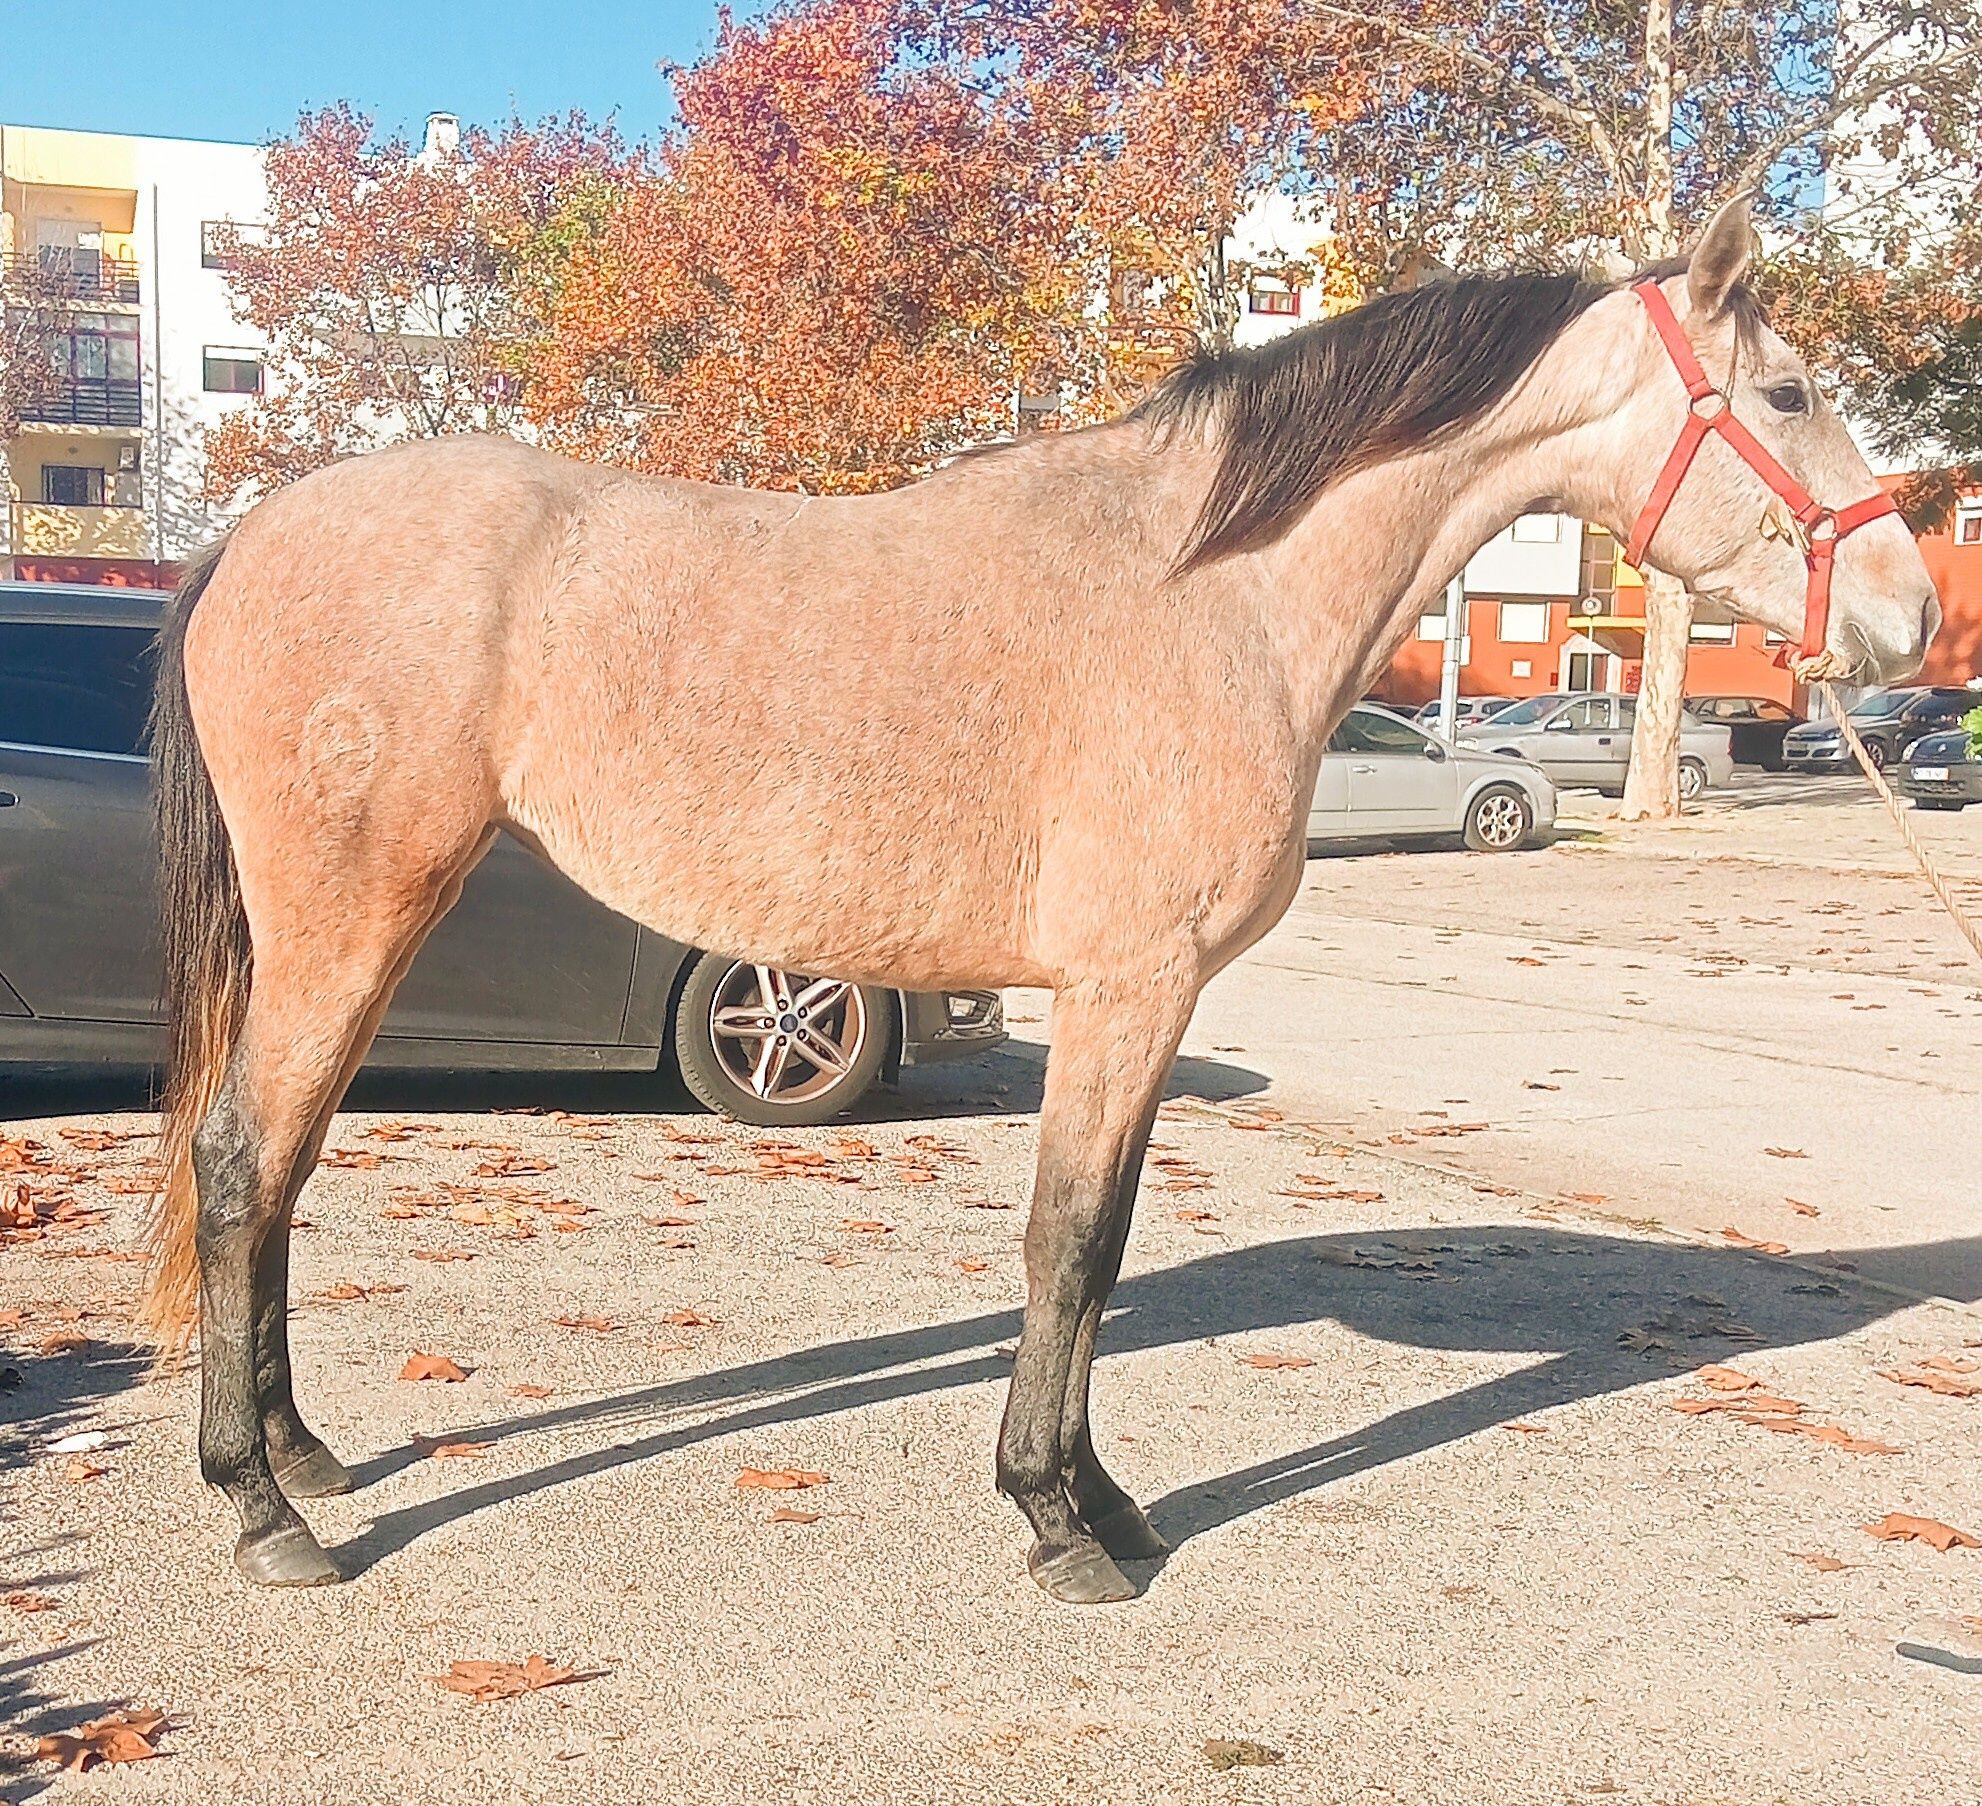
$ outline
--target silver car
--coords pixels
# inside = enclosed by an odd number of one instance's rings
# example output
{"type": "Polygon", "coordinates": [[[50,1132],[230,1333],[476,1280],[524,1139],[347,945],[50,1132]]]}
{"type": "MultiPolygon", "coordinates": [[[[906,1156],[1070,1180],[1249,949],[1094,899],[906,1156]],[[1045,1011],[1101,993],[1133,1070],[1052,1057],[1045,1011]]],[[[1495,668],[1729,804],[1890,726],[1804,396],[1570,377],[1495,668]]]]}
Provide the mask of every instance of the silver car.
{"type": "Polygon", "coordinates": [[[1361,703],[1336,727],[1322,759],[1307,829],[1309,843],[1460,836],[1473,851],[1513,851],[1552,828],[1556,813],[1555,788],[1545,774],[1525,761],[1482,754],[1437,738],[1387,710],[1361,703]]]}
{"type": "MultiPolygon", "coordinates": [[[[1460,728],[1487,720],[1513,703],[1515,698],[1500,696],[1462,697],[1455,703],[1454,718],[1460,728]]],[[[1442,702],[1435,698],[1425,703],[1409,718],[1428,731],[1450,735],[1442,718],[1442,702]]]]}
{"type": "MultiPolygon", "coordinates": [[[[1541,767],[1556,784],[1565,788],[1592,787],[1607,795],[1622,795],[1631,749],[1637,698],[1623,694],[1554,694],[1527,698],[1478,725],[1460,729],[1461,745],[1494,755],[1522,757],[1541,767]]],[[[1726,786],[1734,772],[1729,729],[1706,724],[1686,713],[1681,724],[1679,785],[1682,799],[1693,800],[1711,786],[1726,786]]]]}

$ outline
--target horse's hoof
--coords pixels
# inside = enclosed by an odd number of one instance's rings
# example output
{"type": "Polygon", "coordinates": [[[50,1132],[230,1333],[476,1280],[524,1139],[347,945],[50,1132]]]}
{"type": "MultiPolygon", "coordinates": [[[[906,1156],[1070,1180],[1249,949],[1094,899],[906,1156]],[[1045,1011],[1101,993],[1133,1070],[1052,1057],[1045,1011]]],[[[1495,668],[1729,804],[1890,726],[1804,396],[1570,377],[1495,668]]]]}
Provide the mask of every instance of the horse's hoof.
{"type": "Polygon", "coordinates": [[[1096,1539],[1115,1561],[1155,1560],[1170,1553],[1170,1546],[1154,1528],[1140,1507],[1134,1501],[1128,1501],[1104,1517],[1093,1521],[1091,1527],[1096,1539]]]}
{"type": "Polygon", "coordinates": [[[270,1587],[305,1587],[335,1584],[343,1578],[308,1528],[298,1522],[255,1537],[244,1533],[235,1549],[235,1562],[241,1573],[254,1585],[270,1587]]]}
{"type": "Polygon", "coordinates": [[[318,1444],[315,1449],[286,1466],[275,1469],[274,1478],[287,1497],[311,1499],[348,1493],[356,1489],[357,1479],[325,1445],[318,1444]]]}
{"type": "Polygon", "coordinates": [[[1036,1547],[1028,1561],[1029,1572],[1043,1591],[1061,1603],[1078,1604],[1120,1603],[1135,1597],[1136,1589],[1103,1549],[1093,1544],[1084,1544],[1046,1558],[1036,1547]]]}

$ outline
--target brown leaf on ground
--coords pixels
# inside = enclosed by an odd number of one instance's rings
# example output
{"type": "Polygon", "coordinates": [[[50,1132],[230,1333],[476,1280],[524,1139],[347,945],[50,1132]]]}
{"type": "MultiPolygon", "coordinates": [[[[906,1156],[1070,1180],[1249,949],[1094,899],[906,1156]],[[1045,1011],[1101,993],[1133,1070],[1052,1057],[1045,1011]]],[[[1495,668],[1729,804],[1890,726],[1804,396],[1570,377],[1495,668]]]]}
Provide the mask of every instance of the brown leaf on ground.
{"type": "Polygon", "coordinates": [[[762,1470],[746,1466],[740,1472],[734,1484],[740,1490],[800,1490],[828,1484],[828,1476],[822,1473],[805,1470],[762,1470]]]}
{"type": "Polygon", "coordinates": [[[1770,1255],[1781,1255],[1789,1252],[1787,1245],[1778,1241],[1764,1240],[1750,1236],[1730,1225],[1719,1232],[1722,1238],[1736,1245],[1758,1253],[1770,1255]]]}
{"type": "Polygon", "coordinates": [[[472,1251],[459,1249],[437,1248],[417,1248],[409,1251],[412,1258],[428,1262],[447,1263],[472,1260],[475,1256],[472,1251]]]}
{"type": "Polygon", "coordinates": [[[555,1163],[543,1157],[516,1152],[505,1152],[478,1164],[473,1170],[473,1176],[480,1178],[509,1177],[552,1171],[555,1163]]]}
{"type": "Polygon", "coordinates": [[[1822,1214],[1818,1207],[1798,1199],[1786,1196],[1785,1202],[1789,1209],[1800,1216],[1817,1219],[1822,1214]]]}
{"type": "Polygon", "coordinates": [[[875,1145],[863,1138],[847,1135],[836,1135],[829,1140],[828,1145],[834,1155],[847,1159],[869,1159],[876,1156],[875,1145]]]}
{"type": "Polygon", "coordinates": [[[1700,1382],[1716,1392],[1741,1393],[1763,1390],[1765,1382],[1725,1365],[1710,1364],[1699,1369],[1695,1376],[1700,1382]]]}
{"type": "Polygon", "coordinates": [[[147,1130],[119,1131],[100,1129],[77,1129],[63,1128],[59,1132],[64,1140],[82,1152],[101,1152],[135,1141],[152,1139],[152,1132],[147,1130]]]}
{"type": "Polygon", "coordinates": [[[326,1151],[320,1158],[320,1164],[334,1169],[357,1170],[371,1170],[379,1168],[385,1160],[391,1157],[372,1150],[341,1148],[326,1151]]]}
{"type": "Polygon", "coordinates": [[[154,1742],[166,1726],[166,1714],[154,1711],[117,1711],[82,1725],[77,1731],[48,1734],[39,1739],[34,1750],[37,1759],[55,1762],[62,1771],[80,1774],[99,1764],[121,1764],[146,1760],[159,1755],[154,1742]]]}
{"type": "Polygon", "coordinates": [[[1865,1533],[1881,1541],[1923,1541],[1938,1552],[1945,1553],[1956,1548],[1982,1548],[1982,1539],[1940,1521],[1903,1513],[1890,1513],[1876,1523],[1861,1526],[1865,1533]]]}
{"type": "Polygon", "coordinates": [[[1969,1374],[1982,1372],[1982,1360],[1960,1358],[1943,1355],[1935,1355],[1921,1360],[1917,1365],[1924,1369],[1955,1374],[1969,1374]]]}
{"type": "Polygon", "coordinates": [[[1806,1159],[1810,1157],[1804,1150],[1769,1146],[1762,1150],[1769,1156],[1784,1159],[1806,1159]]]}
{"type": "Polygon", "coordinates": [[[1547,1434],[1547,1427],[1518,1420],[1501,1423],[1497,1427],[1507,1431],[1529,1435],[1547,1434]]]}
{"type": "Polygon", "coordinates": [[[87,1482],[108,1474],[110,1469],[105,1465],[80,1455],[71,1457],[63,1468],[63,1479],[73,1483],[87,1482]]]}
{"type": "Polygon", "coordinates": [[[618,1325],[613,1319],[594,1314],[559,1316],[553,1320],[557,1326],[603,1334],[617,1331],[618,1325]]]}
{"type": "Polygon", "coordinates": [[[866,1235],[880,1236],[894,1233],[894,1226],[883,1221],[872,1219],[850,1219],[843,1220],[840,1226],[843,1231],[866,1235]]]}
{"type": "Polygon", "coordinates": [[[465,1381],[469,1372],[447,1356],[422,1352],[416,1350],[401,1369],[398,1378],[407,1381],[435,1381],[450,1383],[465,1381]]]}
{"type": "Polygon", "coordinates": [[[767,1522],[774,1524],[809,1525],[818,1522],[821,1516],[818,1512],[801,1510],[788,1507],[779,1507],[770,1512],[767,1522]]]}
{"type": "Polygon", "coordinates": [[[534,1383],[518,1383],[507,1388],[507,1395],[521,1399],[537,1400],[552,1396],[553,1389],[545,1385],[534,1383]]]}
{"type": "Polygon", "coordinates": [[[1797,1418],[1758,1414],[1742,1416],[1740,1420],[1779,1433],[1800,1435],[1847,1453],[1870,1455],[1894,1455],[1903,1452],[1898,1446],[1874,1439],[1858,1437],[1835,1424],[1816,1424],[1797,1418]]]}
{"type": "Polygon", "coordinates": [[[552,1664],[543,1656],[532,1655],[522,1664],[495,1661],[459,1660],[452,1663],[448,1675],[431,1677],[444,1688],[465,1695],[478,1703],[487,1703],[590,1678],[569,1667],[552,1664]]]}
{"type": "Polygon", "coordinates": [[[1800,1402],[1763,1392],[1705,1398],[1682,1398],[1672,1401],[1671,1409],[1683,1415],[1701,1415],[1720,1412],[1744,1413],[1743,1421],[1757,1421],[1764,1416],[1793,1416],[1801,1413],[1804,1408],[1800,1402]]]}
{"type": "Polygon", "coordinates": [[[3,1602],[7,1608],[22,1614],[35,1614],[55,1609],[57,1602],[50,1596],[33,1591],[17,1590],[6,1595],[3,1602]]]}
{"type": "Polygon", "coordinates": [[[1831,1555],[1820,1552],[1801,1552],[1791,1551],[1792,1558],[1807,1564],[1820,1573],[1828,1573],[1846,1570],[1850,1565],[1831,1555]]]}
{"type": "Polygon", "coordinates": [[[933,1183],[939,1177],[934,1170],[925,1166],[905,1163],[898,1168],[895,1176],[899,1182],[907,1184],[933,1183]]]}
{"type": "Polygon", "coordinates": [[[430,1442],[423,1438],[415,1438],[415,1443],[425,1459],[466,1459],[479,1458],[487,1452],[490,1445],[484,1442],[460,1441],[430,1442]]]}
{"type": "MultiPolygon", "coordinates": [[[[1253,1767],[1277,1765],[1284,1761],[1284,1753],[1251,1739],[1207,1738],[1200,1749],[1211,1768],[1221,1771],[1239,1767],[1253,1767]]],[[[1538,961],[1526,961],[1531,964],[1543,963],[1538,961]]]]}
{"type": "Polygon", "coordinates": [[[1913,1370],[1878,1370],[1880,1377],[1898,1385],[1922,1388],[1943,1396],[1958,1398],[1973,1398],[1982,1396],[1982,1379],[1923,1367],[1913,1370]]]}
{"type": "Polygon", "coordinates": [[[1313,1366],[1314,1362],[1311,1358],[1292,1354],[1262,1352],[1239,1357],[1242,1364],[1262,1370],[1293,1370],[1313,1366]]]}
{"type": "Polygon", "coordinates": [[[958,1257],[954,1263],[960,1271],[973,1274],[988,1271],[991,1265],[989,1261],[967,1257],[958,1257]]]}
{"type": "Polygon", "coordinates": [[[1510,963],[1531,967],[1540,967],[1547,963],[1538,958],[1522,955],[1524,956],[1510,956],[1510,963]]]}
{"type": "Polygon", "coordinates": [[[664,1324],[675,1327],[714,1327],[720,1321],[688,1307],[666,1314],[661,1320],[664,1324]]]}

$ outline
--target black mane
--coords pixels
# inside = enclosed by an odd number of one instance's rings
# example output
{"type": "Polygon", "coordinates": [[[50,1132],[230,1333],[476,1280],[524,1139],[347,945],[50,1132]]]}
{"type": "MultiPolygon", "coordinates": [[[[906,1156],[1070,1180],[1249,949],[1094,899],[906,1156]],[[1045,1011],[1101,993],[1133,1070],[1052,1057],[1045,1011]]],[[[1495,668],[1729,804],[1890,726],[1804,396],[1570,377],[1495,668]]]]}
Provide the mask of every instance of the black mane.
{"type": "Polygon", "coordinates": [[[1179,568],[1187,571],[1230,553],[1255,549],[1278,538],[1332,481],[1461,427],[1504,397],[1564,329],[1610,288],[1569,274],[1461,276],[1378,297],[1349,313],[1300,329],[1255,349],[1201,354],[1168,376],[1135,412],[1167,429],[1216,417],[1221,429],[1222,458],[1179,568]]]}

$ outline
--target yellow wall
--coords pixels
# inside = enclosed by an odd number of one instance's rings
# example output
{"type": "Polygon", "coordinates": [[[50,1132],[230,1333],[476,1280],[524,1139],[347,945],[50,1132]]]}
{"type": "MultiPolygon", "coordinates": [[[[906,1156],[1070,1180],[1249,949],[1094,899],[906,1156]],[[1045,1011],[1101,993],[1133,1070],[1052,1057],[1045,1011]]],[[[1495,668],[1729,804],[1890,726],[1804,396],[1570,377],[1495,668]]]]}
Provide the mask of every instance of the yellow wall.
{"type": "Polygon", "coordinates": [[[35,243],[33,222],[38,219],[75,219],[97,223],[104,229],[104,254],[123,259],[132,258],[137,198],[136,146],[124,136],[0,125],[0,212],[5,212],[8,249],[25,250],[35,243]]]}
{"type": "Polygon", "coordinates": [[[138,436],[135,430],[120,434],[77,435],[35,430],[20,435],[8,446],[10,500],[39,507],[43,493],[42,468],[46,464],[92,466],[105,470],[105,500],[135,507],[142,502],[140,473],[135,470],[121,471],[117,468],[119,443],[137,444],[138,436]]]}

